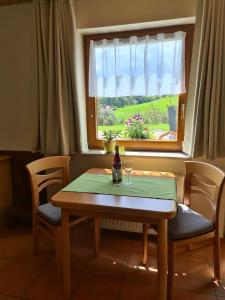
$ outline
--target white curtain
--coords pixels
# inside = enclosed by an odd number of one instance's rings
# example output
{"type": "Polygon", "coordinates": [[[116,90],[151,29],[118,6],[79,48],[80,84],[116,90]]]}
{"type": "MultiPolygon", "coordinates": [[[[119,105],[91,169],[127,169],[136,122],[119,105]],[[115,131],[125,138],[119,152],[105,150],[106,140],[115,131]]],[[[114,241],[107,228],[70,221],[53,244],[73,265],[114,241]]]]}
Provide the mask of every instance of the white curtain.
{"type": "Polygon", "coordinates": [[[89,96],[108,97],[137,96],[174,95],[185,92],[185,32],[178,32],[165,34],[161,33],[154,36],[147,35],[142,37],[133,36],[129,38],[115,38],[111,40],[104,39],[99,41],[91,41],[90,46],[89,71],[89,96]]]}

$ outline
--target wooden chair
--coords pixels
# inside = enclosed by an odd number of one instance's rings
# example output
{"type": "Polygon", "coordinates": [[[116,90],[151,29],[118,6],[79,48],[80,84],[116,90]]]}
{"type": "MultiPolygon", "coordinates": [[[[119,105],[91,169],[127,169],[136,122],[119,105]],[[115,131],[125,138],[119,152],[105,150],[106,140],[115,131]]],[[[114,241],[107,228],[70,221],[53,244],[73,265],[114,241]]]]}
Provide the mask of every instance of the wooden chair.
{"type": "Polygon", "coordinates": [[[177,131],[168,131],[160,135],[158,139],[161,140],[163,140],[164,137],[168,136],[171,137],[166,139],[169,139],[176,140],[177,133],[175,132],[177,131]]]}
{"type": "MultiPolygon", "coordinates": [[[[42,158],[28,164],[26,167],[28,169],[32,193],[32,205],[33,227],[33,248],[34,254],[38,254],[39,238],[39,233],[42,232],[44,233],[55,241],[56,253],[56,262],[59,280],[61,276],[61,239],[62,238],[61,231],[61,209],[52,205],[50,201],[45,204],[40,204],[39,197],[39,193],[44,189],[51,185],[60,185],[61,188],[65,186],[69,183],[69,166],[70,156],[53,156],[51,157],[42,158]]],[[[98,254],[99,248],[99,221],[96,217],[95,222],[95,246],[96,254],[98,254]]],[[[71,216],[70,228],[71,227],[84,221],[89,217],[71,216]]]]}
{"type": "MultiPolygon", "coordinates": [[[[224,216],[221,210],[222,204],[222,200],[221,196],[225,175],[223,171],[216,167],[207,163],[192,161],[185,162],[186,174],[184,184],[184,204],[179,204],[176,217],[168,221],[168,294],[168,300],[172,299],[174,268],[175,255],[185,253],[189,251],[209,246],[213,246],[214,256],[214,279],[219,282],[220,280],[220,246],[219,227],[220,221],[224,216]],[[207,218],[201,214],[197,213],[196,210],[192,210],[192,208],[200,207],[209,208],[208,214],[207,218]],[[209,218],[209,212],[211,209],[211,217],[209,218]]],[[[144,250],[143,263],[147,263],[147,231],[148,227],[145,223],[143,227],[144,239],[144,250]]]]}

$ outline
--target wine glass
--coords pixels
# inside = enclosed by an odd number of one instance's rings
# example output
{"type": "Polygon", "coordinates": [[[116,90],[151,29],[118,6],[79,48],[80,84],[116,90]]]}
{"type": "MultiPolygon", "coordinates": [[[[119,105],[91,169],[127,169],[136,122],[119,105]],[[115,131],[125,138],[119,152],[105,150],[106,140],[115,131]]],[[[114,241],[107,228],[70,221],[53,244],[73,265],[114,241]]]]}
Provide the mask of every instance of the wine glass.
{"type": "Polygon", "coordinates": [[[134,164],[133,160],[125,160],[124,163],[124,169],[127,175],[127,181],[125,183],[126,185],[130,185],[131,184],[130,179],[130,175],[133,169],[133,164],[134,164]]]}

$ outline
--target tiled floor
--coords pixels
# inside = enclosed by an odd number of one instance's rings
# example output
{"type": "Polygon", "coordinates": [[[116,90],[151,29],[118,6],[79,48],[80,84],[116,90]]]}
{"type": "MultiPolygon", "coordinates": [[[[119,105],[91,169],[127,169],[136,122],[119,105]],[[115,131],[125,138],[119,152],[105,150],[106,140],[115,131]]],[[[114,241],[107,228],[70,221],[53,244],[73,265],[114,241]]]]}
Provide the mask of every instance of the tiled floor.
{"type": "MultiPolygon", "coordinates": [[[[87,222],[75,227],[71,233],[72,271],[72,282],[73,290],[71,300],[152,300],[156,299],[156,282],[157,278],[156,247],[154,242],[149,242],[150,255],[148,264],[146,269],[141,266],[142,243],[141,236],[136,234],[107,231],[102,231],[101,254],[98,258],[94,257],[92,228],[87,222]]],[[[54,246],[52,242],[44,237],[41,239],[40,252],[38,256],[32,256],[32,237],[30,229],[7,230],[1,228],[0,233],[0,300],[11,300],[15,299],[32,300],[59,300],[64,299],[62,283],[57,281],[54,254],[54,246]]],[[[222,243],[222,283],[219,287],[212,282],[212,260],[211,249],[202,250],[188,255],[177,257],[174,296],[174,300],[180,299],[185,300],[225,300],[225,243],[222,243]]]]}

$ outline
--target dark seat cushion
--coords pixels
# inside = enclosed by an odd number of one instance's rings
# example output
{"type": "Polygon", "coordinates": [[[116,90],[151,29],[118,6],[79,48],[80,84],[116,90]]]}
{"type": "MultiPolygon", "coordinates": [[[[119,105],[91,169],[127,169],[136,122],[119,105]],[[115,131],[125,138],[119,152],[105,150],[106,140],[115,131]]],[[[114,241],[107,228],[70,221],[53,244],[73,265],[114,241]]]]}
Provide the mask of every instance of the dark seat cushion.
{"type": "Polygon", "coordinates": [[[61,208],[53,206],[52,203],[47,203],[40,206],[39,206],[37,211],[39,216],[40,216],[45,220],[51,224],[56,226],[60,225],[61,221],[61,208]]]}
{"type": "Polygon", "coordinates": [[[185,205],[179,204],[178,207],[177,214],[175,218],[169,220],[168,225],[168,231],[169,239],[174,240],[179,240],[187,238],[192,237],[212,231],[214,227],[213,228],[213,223],[201,215],[196,212],[192,210],[187,206],[185,205]]]}
{"type": "MultiPolygon", "coordinates": [[[[55,226],[57,226],[61,225],[61,208],[53,206],[52,203],[49,202],[38,207],[37,211],[38,215],[51,224],[55,226]]],[[[70,222],[74,221],[80,218],[80,216],[73,215],[69,217],[70,221],[70,222]]]]}

